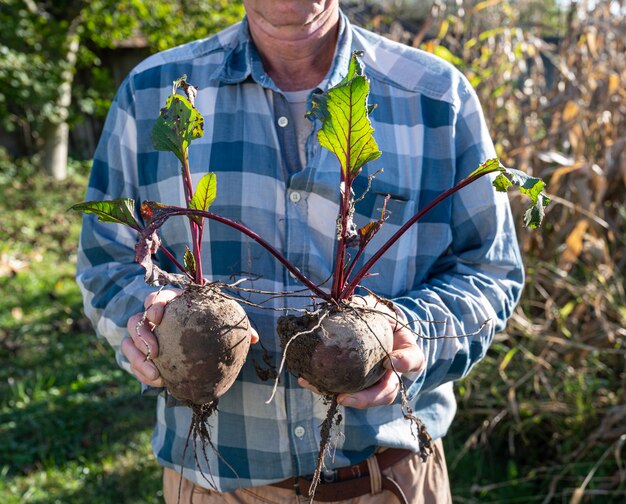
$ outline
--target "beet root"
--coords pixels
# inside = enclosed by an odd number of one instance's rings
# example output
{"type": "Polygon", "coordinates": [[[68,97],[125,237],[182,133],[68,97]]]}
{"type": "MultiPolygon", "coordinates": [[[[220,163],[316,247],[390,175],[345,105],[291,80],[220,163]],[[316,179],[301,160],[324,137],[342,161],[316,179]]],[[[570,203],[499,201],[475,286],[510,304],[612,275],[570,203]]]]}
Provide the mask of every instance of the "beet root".
{"type": "MultiPolygon", "coordinates": [[[[290,315],[278,318],[277,329],[287,368],[296,375],[304,378],[322,394],[329,405],[326,417],[321,426],[320,447],[317,463],[309,491],[311,503],[321,478],[325,457],[330,454],[332,430],[342,420],[338,409],[337,394],[357,392],[373,385],[382,378],[386,371],[383,363],[393,348],[393,329],[386,314],[362,306],[350,305],[336,306],[325,305],[318,312],[298,317],[290,315]]],[[[400,381],[402,414],[416,429],[414,433],[419,441],[422,460],[426,460],[432,452],[431,439],[422,421],[414,415],[407,398],[404,383],[400,381]]]]}
{"type": "Polygon", "coordinates": [[[155,331],[159,345],[158,357],[152,359],[159,370],[169,392],[177,399],[191,406],[212,404],[230,388],[244,363],[249,349],[251,334],[249,321],[244,310],[238,302],[222,294],[218,288],[212,285],[200,286],[195,285],[186,287],[181,295],[170,301],[166,306],[162,320],[155,331]]]}
{"type": "Polygon", "coordinates": [[[338,308],[326,306],[316,314],[297,317],[291,315],[282,317],[278,320],[277,329],[285,356],[286,366],[290,371],[306,380],[324,394],[353,393],[369,387],[378,381],[386,373],[382,363],[393,347],[393,331],[386,315],[360,306],[349,306],[338,308]]]}

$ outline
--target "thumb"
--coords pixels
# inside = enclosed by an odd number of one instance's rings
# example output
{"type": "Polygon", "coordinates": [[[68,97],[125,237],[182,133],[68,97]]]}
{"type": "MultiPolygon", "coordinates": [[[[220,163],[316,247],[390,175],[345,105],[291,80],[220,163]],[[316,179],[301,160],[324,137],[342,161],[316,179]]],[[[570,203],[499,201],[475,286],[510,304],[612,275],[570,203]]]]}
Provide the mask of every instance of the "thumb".
{"type": "Polygon", "coordinates": [[[418,372],[422,371],[425,365],[425,357],[421,347],[414,343],[394,349],[389,355],[389,358],[384,361],[384,366],[388,369],[394,369],[399,373],[403,373],[418,372]]]}

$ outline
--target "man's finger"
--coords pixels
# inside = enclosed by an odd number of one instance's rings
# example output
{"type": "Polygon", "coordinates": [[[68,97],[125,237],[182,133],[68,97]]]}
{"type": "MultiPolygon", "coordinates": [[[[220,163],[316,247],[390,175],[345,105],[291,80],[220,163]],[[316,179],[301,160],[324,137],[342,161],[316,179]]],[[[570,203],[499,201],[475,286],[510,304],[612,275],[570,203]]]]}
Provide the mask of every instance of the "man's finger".
{"type": "Polygon", "coordinates": [[[399,391],[399,381],[397,376],[392,371],[388,370],[378,383],[372,386],[359,392],[348,394],[339,394],[337,398],[339,404],[348,407],[363,409],[376,406],[389,405],[393,403],[399,391]]]}
{"type": "Polygon", "coordinates": [[[421,372],[425,364],[425,359],[423,351],[419,346],[414,343],[409,343],[393,350],[389,355],[390,359],[385,359],[383,365],[388,369],[393,369],[399,373],[421,372]]]}
{"type": "Polygon", "coordinates": [[[298,383],[301,387],[305,388],[318,395],[322,395],[317,388],[312,385],[305,379],[301,377],[299,378],[298,379],[298,383]]]}
{"type": "Polygon", "coordinates": [[[168,302],[182,293],[182,290],[178,289],[165,289],[160,291],[151,293],[147,295],[144,302],[145,310],[145,318],[154,324],[158,325],[161,322],[165,308],[168,302]]]}
{"type": "Polygon", "coordinates": [[[136,314],[129,319],[127,326],[128,333],[137,349],[141,351],[144,357],[149,356],[153,358],[158,357],[158,341],[153,332],[152,333],[154,325],[140,314],[136,314]]]}
{"type": "Polygon", "coordinates": [[[130,363],[131,370],[140,381],[147,385],[158,387],[163,386],[163,381],[157,368],[153,363],[146,359],[146,357],[135,345],[135,344],[131,338],[125,338],[122,342],[121,348],[122,352],[130,363]]]}
{"type": "MultiPolygon", "coordinates": [[[[160,388],[165,386],[163,378],[158,374],[156,379],[152,379],[152,376],[154,376],[154,369],[143,369],[132,367],[131,366],[131,370],[140,382],[146,385],[153,387],[160,388]]],[[[148,361],[146,363],[154,368],[154,365],[148,361]]]]}

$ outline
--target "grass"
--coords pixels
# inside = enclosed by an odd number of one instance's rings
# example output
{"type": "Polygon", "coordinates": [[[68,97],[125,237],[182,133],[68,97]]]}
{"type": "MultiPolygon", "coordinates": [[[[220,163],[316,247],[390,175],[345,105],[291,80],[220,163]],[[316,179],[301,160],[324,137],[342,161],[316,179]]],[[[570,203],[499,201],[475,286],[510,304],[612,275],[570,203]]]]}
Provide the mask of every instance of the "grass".
{"type": "Polygon", "coordinates": [[[79,216],[65,212],[69,205],[82,199],[86,182],[86,166],[74,165],[69,180],[57,183],[36,176],[29,164],[11,166],[5,163],[0,180],[0,212],[3,216],[2,228],[9,238],[0,245],[0,291],[6,294],[0,298],[0,503],[63,503],[160,502],[160,471],[149,448],[154,415],[154,399],[140,397],[137,382],[118,368],[108,344],[96,339],[88,322],[82,314],[82,301],[74,280],[75,252],[79,227],[79,216]]]}

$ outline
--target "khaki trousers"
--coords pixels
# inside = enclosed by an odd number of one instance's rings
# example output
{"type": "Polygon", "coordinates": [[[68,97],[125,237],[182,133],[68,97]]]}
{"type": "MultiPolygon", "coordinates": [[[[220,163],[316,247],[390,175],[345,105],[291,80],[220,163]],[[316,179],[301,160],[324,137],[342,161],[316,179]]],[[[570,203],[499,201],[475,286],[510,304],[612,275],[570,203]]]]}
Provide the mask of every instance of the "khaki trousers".
{"type": "MultiPolygon", "coordinates": [[[[423,463],[417,453],[402,460],[395,465],[382,471],[382,474],[394,480],[402,489],[410,504],[450,504],[452,501],[447,469],[441,439],[433,442],[433,454],[423,463]]],[[[221,493],[203,488],[184,478],[183,477],[179,502],[178,497],[179,484],[181,480],[180,473],[165,467],[163,478],[163,491],[166,504],[251,504],[255,503],[282,504],[293,504],[310,502],[308,498],[296,496],[293,490],[274,487],[270,485],[258,487],[242,488],[229,493],[221,493]]],[[[334,504],[397,504],[397,499],[389,492],[384,491],[374,495],[370,494],[352,499],[338,501],[334,504]]]]}

